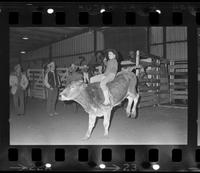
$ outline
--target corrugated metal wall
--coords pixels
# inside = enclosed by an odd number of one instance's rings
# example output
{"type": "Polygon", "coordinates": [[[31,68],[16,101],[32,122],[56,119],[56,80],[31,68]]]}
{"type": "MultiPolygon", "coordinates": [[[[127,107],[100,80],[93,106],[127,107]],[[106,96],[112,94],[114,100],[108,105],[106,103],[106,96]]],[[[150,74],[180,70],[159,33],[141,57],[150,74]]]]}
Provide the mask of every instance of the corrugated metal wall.
{"type": "Polygon", "coordinates": [[[19,60],[16,58],[10,58],[9,61],[9,65],[10,71],[13,71],[14,70],[14,66],[18,63],[19,63],[19,60]]]}
{"type": "MultiPolygon", "coordinates": [[[[187,60],[187,56],[188,52],[187,47],[187,28],[185,27],[165,27],[167,28],[161,27],[153,27],[149,28],[150,53],[154,55],[160,56],[166,58],[170,60],[187,60]],[[166,32],[164,32],[164,29],[166,29],[166,32]],[[164,41],[164,36],[165,36],[165,40],[164,41]],[[165,33],[166,35],[162,35],[165,33]],[[165,51],[165,56],[164,54],[165,51]]],[[[160,103],[169,103],[171,95],[170,96],[169,91],[171,91],[171,88],[168,78],[169,73],[164,64],[160,67],[161,72],[160,77],[160,93],[159,95],[160,103]]]]}
{"type": "Polygon", "coordinates": [[[27,60],[32,60],[44,58],[48,58],[49,56],[49,46],[45,46],[45,47],[40,48],[34,51],[27,52],[27,53],[22,55],[21,58],[21,59],[26,61],[27,60]]]}
{"type": "Polygon", "coordinates": [[[187,42],[179,42],[177,43],[168,43],[166,46],[166,55],[167,59],[174,60],[182,60],[182,59],[186,60],[187,58],[187,42]]]}
{"type": "Polygon", "coordinates": [[[93,32],[88,32],[83,34],[67,39],[63,40],[54,44],[52,44],[52,56],[53,58],[57,57],[61,57],[71,55],[84,53],[89,52],[94,50],[94,36],[93,32]]]}
{"type": "Polygon", "coordinates": [[[166,27],[166,40],[167,42],[172,41],[176,41],[187,40],[187,27],[166,27]]]}
{"type": "Polygon", "coordinates": [[[161,57],[163,57],[163,45],[154,45],[156,46],[151,46],[150,49],[150,54],[155,55],[161,57]]]}
{"type": "Polygon", "coordinates": [[[96,35],[97,40],[96,41],[96,46],[97,44],[96,49],[97,51],[105,49],[104,48],[104,37],[103,32],[99,31],[97,31],[97,37],[96,35]]]}
{"type": "MultiPolygon", "coordinates": [[[[77,64],[79,63],[79,59],[77,59],[81,56],[84,56],[86,60],[86,63],[90,63],[89,62],[94,55],[94,32],[91,31],[83,34],[81,34],[76,36],[59,42],[52,45],[52,57],[56,63],[58,67],[63,67],[71,65],[73,63],[77,64]]],[[[102,32],[101,31],[97,31],[96,34],[96,50],[103,50],[104,48],[104,36],[102,32]]]]}
{"type": "MultiPolygon", "coordinates": [[[[187,59],[187,27],[166,27],[166,55],[165,55],[167,59],[174,60],[187,59]]],[[[150,41],[150,54],[152,54],[158,56],[164,56],[163,53],[163,45],[164,47],[163,40],[163,27],[153,27],[149,28],[150,32],[149,31],[150,41]]]]}
{"type": "Polygon", "coordinates": [[[123,60],[129,59],[129,51],[134,51],[139,50],[145,53],[148,53],[147,49],[148,45],[147,40],[147,27],[114,27],[106,29],[102,32],[104,33],[105,47],[106,48],[111,48],[117,50],[120,54],[121,59],[125,59],[123,60]]]}
{"type": "MultiPolygon", "coordinates": [[[[48,46],[38,49],[34,51],[31,51],[26,54],[22,55],[23,66],[26,68],[26,67],[35,68],[42,68],[44,64],[48,62],[50,55],[50,47],[51,45],[51,53],[52,59],[57,63],[55,64],[59,67],[65,67],[70,65],[73,63],[79,63],[79,59],[77,59],[81,56],[83,56],[86,58],[86,62],[87,64],[94,55],[94,33],[95,32],[91,31],[90,32],[84,33],[58,42],[48,46]]],[[[104,36],[102,32],[97,30],[96,35],[96,50],[103,50],[104,48],[104,36]]]]}
{"type": "Polygon", "coordinates": [[[150,44],[161,43],[163,42],[163,27],[151,27],[149,28],[150,32],[149,35],[150,33],[149,37],[150,35],[150,44]]]}
{"type": "Polygon", "coordinates": [[[59,58],[53,58],[53,59],[58,67],[65,67],[71,65],[72,63],[77,64],[79,64],[79,58],[80,56],[84,56],[86,60],[86,62],[87,64],[94,55],[94,53],[89,53],[91,54],[84,54],[71,56],[59,58]]]}
{"type": "Polygon", "coordinates": [[[150,27],[149,29],[149,33],[150,49],[150,54],[155,55],[161,57],[163,57],[163,44],[162,46],[163,40],[163,27],[150,27]]]}
{"type": "Polygon", "coordinates": [[[9,61],[10,64],[18,63],[19,60],[16,58],[10,58],[9,61]]]}
{"type": "Polygon", "coordinates": [[[188,54],[187,47],[187,27],[166,27],[166,42],[170,42],[171,43],[167,43],[166,48],[166,55],[167,59],[174,60],[179,60],[184,59],[184,60],[188,58],[187,52],[188,54]]]}

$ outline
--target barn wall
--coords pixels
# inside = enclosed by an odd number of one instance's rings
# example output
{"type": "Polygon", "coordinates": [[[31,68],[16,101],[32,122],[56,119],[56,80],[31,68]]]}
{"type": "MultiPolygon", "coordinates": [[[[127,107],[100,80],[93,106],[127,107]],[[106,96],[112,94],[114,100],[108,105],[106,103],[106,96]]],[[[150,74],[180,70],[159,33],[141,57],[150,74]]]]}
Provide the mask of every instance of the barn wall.
{"type": "Polygon", "coordinates": [[[45,46],[45,47],[40,48],[36,50],[28,52],[27,53],[22,55],[21,57],[22,61],[31,60],[39,59],[43,59],[44,57],[44,59],[49,57],[49,46],[45,46]]]}
{"type": "MultiPolygon", "coordinates": [[[[187,27],[165,27],[167,28],[161,27],[150,27],[149,32],[150,30],[149,34],[150,38],[149,37],[150,43],[150,54],[166,58],[170,60],[187,60],[188,49],[187,46],[187,27]],[[166,32],[163,31],[165,30],[166,32]]],[[[160,66],[160,93],[159,95],[160,103],[165,103],[169,102],[169,91],[170,89],[168,77],[168,72],[167,68],[164,64],[160,66]]]]}
{"type": "Polygon", "coordinates": [[[163,57],[163,27],[151,27],[149,28],[149,32],[150,48],[150,54],[155,55],[161,57],[163,57]]]}
{"type": "Polygon", "coordinates": [[[93,32],[86,32],[88,33],[81,34],[71,38],[63,40],[59,42],[52,44],[52,57],[60,57],[69,55],[80,54],[92,51],[94,50],[94,37],[93,32]]]}
{"type": "Polygon", "coordinates": [[[163,45],[153,45],[155,46],[150,46],[150,54],[155,55],[161,57],[163,57],[163,45]]]}
{"type": "Polygon", "coordinates": [[[96,38],[97,36],[96,41],[96,46],[97,44],[96,49],[97,51],[105,49],[104,48],[104,36],[103,32],[99,31],[95,32],[97,33],[96,38]]]}
{"type": "Polygon", "coordinates": [[[159,43],[163,43],[163,27],[150,27],[149,29],[150,33],[149,37],[150,35],[150,43],[152,44],[159,43]]]}
{"type": "Polygon", "coordinates": [[[147,28],[145,27],[128,27],[124,28],[122,27],[120,28],[114,28],[108,29],[103,31],[104,35],[105,44],[105,48],[111,48],[115,49],[120,52],[124,60],[128,58],[128,54],[130,50],[136,51],[137,50],[144,51],[142,52],[147,53],[147,28]]]}
{"type": "MultiPolygon", "coordinates": [[[[67,67],[73,63],[75,64],[79,64],[79,56],[81,55],[74,55],[65,57],[57,58],[53,58],[53,59],[58,67],[67,67]]],[[[88,63],[93,55],[94,55],[93,51],[92,53],[87,54],[83,54],[80,56],[84,56],[86,60],[86,63],[84,64],[88,64],[88,63]]]]}
{"type": "Polygon", "coordinates": [[[179,60],[183,59],[186,60],[187,58],[187,42],[179,42],[177,43],[167,43],[166,48],[166,53],[167,53],[166,55],[167,59],[174,60],[179,60]]]}
{"type": "Polygon", "coordinates": [[[13,58],[11,59],[10,57],[9,61],[9,65],[10,71],[11,73],[14,69],[14,67],[18,62],[19,64],[19,60],[17,58],[13,58]]]}
{"type": "Polygon", "coordinates": [[[163,37],[163,27],[151,27],[150,30],[150,54],[151,54],[162,57],[164,56],[168,59],[170,60],[174,60],[187,59],[187,27],[166,27],[166,55],[163,55],[164,44],[162,43],[164,42],[163,37]]]}
{"type": "Polygon", "coordinates": [[[187,40],[187,27],[166,27],[166,40],[167,42],[172,41],[176,41],[187,40]]]}
{"type": "Polygon", "coordinates": [[[92,54],[94,50],[94,32],[87,32],[65,40],[52,44],[52,59],[54,59],[60,67],[61,66],[68,66],[73,63],[78,64],[79,64],[79,59],[77,59],[81,56],[83,56],[86,58],[86,62],[89,62],[92,54]]]}
{"type": "Polygon", "coordinates": [[[167,41],[166,50],[166,55],[167,59],[174,60],[179,60],[183,59],[186,60],[188,58],[187,55],[188,54],[187,49],[187,27],[166,27],[166,43],[167,41]]]}
{"type": "MultiPolygon", "coordinates": [[[[149,30],[149,50],[151,55],[155,55],[159,57],[165,57],[164,52],[164,28],[162,27],[150,27],[149,30]]],[[[167,69],[164,65],[160,65],[160,79],[159,98],[159,102],[160,104],[164,103],[168,103],[170,101],[169,94],[169,89],[168,82],[169,84],[168,78],[167,69]]]]}
{"type": "Polygon", "coordinates": [[[200,69],[200,40],[198,40],[198,66],[200,69]]]}
{"type": "MultiPolygon", "coordinates": [[[[198,49],[197,47],[198,51],[198,66],[199,68],[200,69],[200,28],[198,28],[198,33],[197,31],[198,36],[197,34],[198,42],[198,49]]],[[[199,69],[199,72],[200,72],[200,70],[199,69]]]]}
{"type": "MultiPolygon", "coordinates": [[[[49,61],[50,57],[55,61],[58,67],[65,67],[71,65],[72,63],[79,64],[79,58],[80,56],[84,56],[86,58],[86,62],[84,63],[88,64],[92,57],[94,57],[94,33],[95,32],[92,31],[85,33],[57,42],[50,45],[33,51],[27,52],[28,53],[21,56],[22,61],[22,65],[25,70],[28,68],[43,68],[44,64],[45,64],[49,61]]],[[[96,50],[103,50],[104,48],[104,36],[102,32],[97,30],[96,35],[96,50]]]]}

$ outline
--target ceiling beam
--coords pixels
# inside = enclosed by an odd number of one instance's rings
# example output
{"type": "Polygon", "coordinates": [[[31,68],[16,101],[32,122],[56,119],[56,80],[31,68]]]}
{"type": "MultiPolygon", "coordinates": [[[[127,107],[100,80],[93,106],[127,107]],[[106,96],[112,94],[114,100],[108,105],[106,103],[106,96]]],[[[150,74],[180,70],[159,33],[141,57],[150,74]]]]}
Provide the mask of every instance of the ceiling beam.
{"type": "Polygon", "coordinates": [[[51,39],[49,38],[54,39],[58,39],[64,36],[64,34],[54,34],[42,31],[37,31],[37,30],[33,28],[34,29],[24,29],[24,28],[20,30],[17,30],[17,33],[19,33],[23,35],[24,37],[25,35],[29,36],[29,35],[34,37],[34,36],[46,39],[51,39]]]}
{"type": "Polygon", "coordinates": [[[13,38],[22,39],[22,37],[26,36],[30,39],[35,39],[47,41],[54,39],[57,39],[59,37],[60,39],[61,35],[54,35],[46,33],[46,34],[39,32],[41,33],[37,33],[34,31],[22,31],[18,32],[14,31],[16,32],[12,31],[14,32],[10,32],[10,38],[13,38]]]}

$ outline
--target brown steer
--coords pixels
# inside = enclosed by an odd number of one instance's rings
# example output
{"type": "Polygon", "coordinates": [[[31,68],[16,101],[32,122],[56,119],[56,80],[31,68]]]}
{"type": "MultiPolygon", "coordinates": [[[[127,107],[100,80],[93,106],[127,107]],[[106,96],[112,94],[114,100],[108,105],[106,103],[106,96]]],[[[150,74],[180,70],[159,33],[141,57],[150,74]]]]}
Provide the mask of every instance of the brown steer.
{"type": "Polygon", "coordinates": [[[104,120],[103,123],[105,131],[104,134],[106,137],[108,134],[108,130],[110,123],[110,119],[112,108],[120,104],[123,100],[127,98],[128,100],[128,104],[126,110],[127,116],[130,117],[130,116],[134,118],[136,117],[136,109],[139,97],[139,95],[136,88],[137,83],[137,79],[134,73],[124,71],[126,72],[119,72],[113,81],[107,84],[110,92],[110,96],[111,104],[109,105],[103,105],[104,99],[102,91],[100,88],[99,83],[86,84],[81,81],[77,81],[73,82],[69,85],[61,92],[59,96],[59,100],[63,101],[68,100],[73,100],[79,103],[89,115],[89,126],[86,134],[84,138],[84,139],[88,139],[90,136],[96,120],[96,117],[100,117],[104,116],[104,120]],[[132,105],[133,101],[134,103],[132,107],[132,105]]]}

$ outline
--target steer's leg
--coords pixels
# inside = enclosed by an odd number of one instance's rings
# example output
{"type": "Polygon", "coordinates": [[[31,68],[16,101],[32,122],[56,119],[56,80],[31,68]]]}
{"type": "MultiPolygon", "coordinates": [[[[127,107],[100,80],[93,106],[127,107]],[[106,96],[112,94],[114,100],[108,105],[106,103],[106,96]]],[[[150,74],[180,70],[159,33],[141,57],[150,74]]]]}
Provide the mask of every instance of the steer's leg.
{"type": "Polygon", "coordinates": [[[84,138],[82,139],[86,139],[85,140],[89,138],[90,136],[96,121],[96,116],[93,114],[89,114],[89,120],[88,129],[84,138]]]}
{"type": "Polygon", "coordinates": [[[130,117],[131,112],[129,111],[131,111],[131,107],[133,102],[133,97],[132,96],[128,96],[127,98],[128,100],[128,104],[126,109],[127,117],[130,117]]]}
{"type": "Polygon", "coordinates": [[[108,136],[108,131],[110,123],[110,121],[111,111],[109,111],[104,114],[104,119],[103,123],[104,127],[104,136],[108,136]]]}
{"type": "Polygon", "coordinates": [[[136,118],[136,113],[137,115],[136,111],[139,98],[139,95],[138,92],[134,98],[134,103],[133,107],[131,111],[131,117],[136,118]]]}

